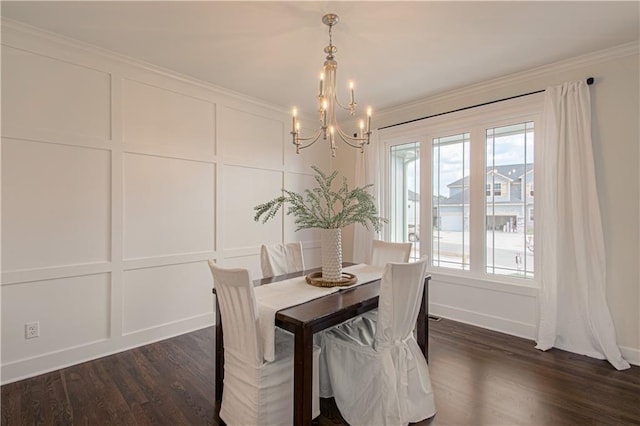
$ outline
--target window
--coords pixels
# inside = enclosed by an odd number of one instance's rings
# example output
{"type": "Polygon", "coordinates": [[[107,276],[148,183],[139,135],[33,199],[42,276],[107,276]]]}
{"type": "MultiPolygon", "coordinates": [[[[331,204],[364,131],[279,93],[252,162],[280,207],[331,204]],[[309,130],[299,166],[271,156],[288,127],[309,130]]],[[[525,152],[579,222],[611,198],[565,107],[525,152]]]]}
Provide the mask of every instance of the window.
{"type": "Polygon", "coordinates": [[[462,133],[456,135],[433,138],[432,143],[432,190],[433,204],[439,216],[437,220],[439,225],[432,230],[432,265],[465,270],[469,269],[470,256],[469,247],[469,154],[470,133],[462,133]]]}
{"type": "Polygon", "coordinates": [[[413,142],[392,146],[389,155],[389,168],[390,182],[389,199],[390,204],[389,215],[389,241],[396,242],[411,242],[413,246],[409,260],[417,260],[420,256],[420,151],[418,142],[413,142]]]}
{"type": "Polygon", "coordinates": [[[486,139],[485,143],[487,171],[486,176],[487,184],[493,184],[494,194],[486,200],[485,222],[486,226],[486,271],[491,274],[512,275],[523,277],[533,277],[533,252],[527,250],[527,235],[533,234],[533,224],[531,212],[533,208],[533,201],[521,196],[522,188],[527,180],[533,179],[533,122],[528,122],[486,129],[486,139]],[[505,197],[498,198],[502,193],[502,184],[494,181],[498,179],[506,180],[511,189],[505,192],[505,197]]]}
{"type": "Polygon", "coordinates": [[[462,274],[474,277],[499,277],[503,282],[513,278],[534,278],[534,126],[542,108],[541,97],[533,101],[525,99],[481,107],[470,111],[449,114],[408,125],[404,128],[390,129],[380,135],[390,165],[386,171],[389,187],[383,207],[384,215],[390,220],[384,236],[392,241],[414,241],[413,258],[428,255],[433,272],[462,274]]]}

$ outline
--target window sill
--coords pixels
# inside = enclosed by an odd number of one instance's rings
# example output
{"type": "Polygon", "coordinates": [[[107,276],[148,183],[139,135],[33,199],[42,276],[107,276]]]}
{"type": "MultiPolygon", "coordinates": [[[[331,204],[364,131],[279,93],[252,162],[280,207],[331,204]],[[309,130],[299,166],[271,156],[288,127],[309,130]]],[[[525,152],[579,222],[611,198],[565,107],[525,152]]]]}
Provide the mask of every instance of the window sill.
{"type": "Polygon", "coordinates": [[[538,296],[539,288],[535,280],[530,280],[514,278],[490,277],[486,275],[479,275],[468,272],[460,273],[453,271],[444,270],[441,268],[428,267],[427,271],[432,277],[432,281],[447,283],[502,292],[507,293],[534,297],[538,296]]]}

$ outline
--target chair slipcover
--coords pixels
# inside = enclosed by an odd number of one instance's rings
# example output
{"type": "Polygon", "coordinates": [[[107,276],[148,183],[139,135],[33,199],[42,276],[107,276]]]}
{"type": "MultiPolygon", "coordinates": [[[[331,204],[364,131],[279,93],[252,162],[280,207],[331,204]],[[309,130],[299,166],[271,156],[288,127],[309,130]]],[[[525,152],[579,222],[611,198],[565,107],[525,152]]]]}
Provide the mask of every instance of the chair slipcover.
{"type": "Polygon", "coordinates": [[[261,246],[261,269],[265,278],[304,270],[304,263],[302,245],[299,241],[295,243],[264,245],[261,246]]]}
{"type": "MultiPolygon", "coordinates": [[[[292,425],[293,419],[294,338],[292,334],[277,328],[275,332],[275,359],[271,362],[264,362],[263,358],[257,306],[249,273],[246,269],[228,269],[219,267],[212,261],[208,261],[212,273],[222,320],[224,345],[224,385],[220,417],[224,422],[230,425],[292,425]]],[[[314,345],[313,356],[313,392],[312,409],[314,418],[320,415],[318,391],[318,362],[320,351],[318,347],[314,345]]]]}
{"type": "MultiPolygon", "coordinates": [[[[377,267],[384,268],[388,262],[403,263],[408,262],[412,246],[412,243],[405,243],[387,242],[379,240],[373,240],[371,244],[371,258],[370,265],[377,267]]],[[[324,398],[333,396],[326,360],[325,353],[321,353],[320,360],[320,396],[324,398]]],[[[362,314],[361,316],[367,318],[357,322],[357,324],[365,324],[376,320],[378,313],[378,309],[373,309],[362,314]]],[[[313,340],[317,344],[321,344],[322,336],[322,332],[313,340]]]]}
{"type": "Polygon", "coordinates": [[[435,415],[435,405],[427,363],[412,333],[417,317],[423,295],[423,286],[426,264],[425,260],[413,263],[391,263],[386,266],[381,283],[378,314],[376,320],[362,315],[324,332],[321,341],[324,360],[327,364],[333,396],[342,415],[352,425],[402,425],[423,420],[435,415]]]}
{"type": "MultiPolygon", "coordinates": [[[[383,268],[385,267],[387,263],[407,263],[409,260],[412,247],[412,243],[407,243],[387,242],[373,239],[371,249],[371,265],[383,268]]],[[[375,320],[377,316],[377,309],[375,309],[362,314],[371,320],[375,320]]],[[[326,378],[324,376],[321,380],[321,386],[326,382],[326,378]]]]}
{"type": "Polygon", "coordinates": [[[405,263],[409,261],[410,254],[412,246],[412,243],[402,243],[388,242],[377,240],[373,240],[371,250],[371,265],[376,266],[383,267],[388,263],[392,262],[397,263],[405,263]]]}

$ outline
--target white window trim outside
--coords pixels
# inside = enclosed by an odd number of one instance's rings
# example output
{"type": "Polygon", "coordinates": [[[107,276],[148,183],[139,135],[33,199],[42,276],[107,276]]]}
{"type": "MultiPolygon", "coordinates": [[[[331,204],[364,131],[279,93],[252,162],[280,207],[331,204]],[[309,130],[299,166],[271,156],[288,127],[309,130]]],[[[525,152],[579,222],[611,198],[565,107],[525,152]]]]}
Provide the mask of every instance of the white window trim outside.
{"type": "MultiPolygon", "coordinates": [[[[485,158],[485,129],[510,125],[515,123],[533,121],[536,134],[536,142],[534,146],[534,158],[540,158],[540,123],[544,93],[531,95],[414,122],[399,126],[379,130],[379,141],[380,157],[383,163],[383,176],[381,188],[381,212],[384,218],[389,216],[389,153],[392,145],[417,142],[421,144],[420,156],[421,162],[421,178],[420,187],[431,189],[431,142],[434,138],[467,132],[471,134],[470,158],[485,158]]],[[[538,287],[537,275],[532,279],[489,274],[485,271],[485,249],[486,251],[484,220],[470,220],[470,241],[483,241],[483,244],[470,244],[470,253],[472,261],[469,270],[463,271],[429,265],[428,270],[435,277],[449,277],[467,285],[484,287],[488,283],[505,284],[533,288],[538,287]],[[481,262],[472,259],[483,259],[481,262]]],[[[472,167],[470,177],[470,219],[484,217],[486,206],[485,167],[472,167]]],[[[420,206],[420,224],[431,224],[432,196],[423,189],[420,206]]],[[[421,256],[427,255],[432,259],[431,242],[433,238],[431,226],[422,226],[420,240],[430,244],[421,244],[421,256]]],[[[539,257],[534,258],[534,270],[540,270],[539,257]]],[[[383,238],[388,238],[388,229],[382,229],[383,238]]],[[[534,238],[538,239],[538,229],[534,228],[534,238]]],[[[538,178],[534,173],[534,188],[537,184],[538,178]]],[[[534,218],[537,214],[534,203],[534,218]]]]}

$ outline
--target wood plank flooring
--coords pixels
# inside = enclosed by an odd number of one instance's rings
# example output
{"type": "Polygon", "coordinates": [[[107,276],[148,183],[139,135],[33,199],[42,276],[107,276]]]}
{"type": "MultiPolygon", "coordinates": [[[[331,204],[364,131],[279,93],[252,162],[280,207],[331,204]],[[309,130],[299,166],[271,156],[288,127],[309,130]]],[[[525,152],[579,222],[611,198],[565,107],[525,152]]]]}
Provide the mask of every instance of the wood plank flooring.
{"type": "MultiPolygon", "coordinates": [[[[542,352],[533,349],[534,342],[443,319],[437,322],[430,321],[430,370],[438,412],[434,418],[419,425],[640,425],[640,366],[619,372],[605,362],[557,350],[542,352]]],[[[209,328],[7,385],[1,387],[1,422],[2,426],[52,425],[219,425],[219,420],[214,414],[214,330],[209,328]]],[[[344,424],[333,400],[322,400],[321,425],[344,424]]]]}

